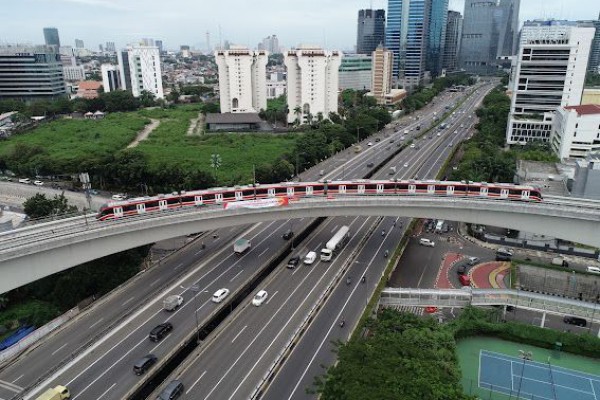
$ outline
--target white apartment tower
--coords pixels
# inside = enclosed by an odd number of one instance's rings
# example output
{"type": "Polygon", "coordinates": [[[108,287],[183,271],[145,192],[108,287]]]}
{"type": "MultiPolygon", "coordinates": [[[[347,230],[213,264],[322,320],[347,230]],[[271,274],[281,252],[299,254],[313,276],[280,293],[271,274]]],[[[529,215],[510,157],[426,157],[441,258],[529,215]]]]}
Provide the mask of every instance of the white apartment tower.
{"type": "Polygon", "coordinates": [[[546,142],[550,139],[554,113],[558,107],[580,105],[590,47],[594,34],[594,27],[579,27],[576,23],[567,21],[526,21],[522,30],[518,54],[513,61],[509,89],[512,93],[511,104],[506,136],[507,144],[524,143],[537,140],[546,142]]]}
{"type": "Polygon", "coordinates": [[[268,62],[268,52],[262,50],[252,51],[247,48],[239,46],[231,46],[229,50],[219,50],[215,52],[215,60],[218,66],[219,78],[220,105],[221,113],[257,113],[262,109],[266,110],[267,104],[266,66],[268,62]]]}
{"type": "Polygon", "coordinates": [[[155,46],[134,45],[126,48],[125,50],[118,52],[118,59],[122,88],[131,91],[134,97],[139,97],[142,91],[146,90],[154,94],[156,99],[160,99],[164,98],[164,94],[162,84],[162,75],[159,49],[155,46]]]}
{"type": "Polygon", "coordinates": [[[101,72],[104,92],[110,92],[122,89],[121,75],[118,66],[110,64],[101,64],[101,72]]]}
{"type": "Polygon", "coordinates": [[[314,46],[300,46],[296,49],[285,52],[284,57],[284,62],[287,68],[288,92],[288,123],[293,123],[297,120],[301,123],[309,122],[310,117],[315,118],[320,112],[324,118],[328,118],[330,112],[338,113],[339,68],[341,64],[342,53],[338,51],[329,52],[314,46]]]}

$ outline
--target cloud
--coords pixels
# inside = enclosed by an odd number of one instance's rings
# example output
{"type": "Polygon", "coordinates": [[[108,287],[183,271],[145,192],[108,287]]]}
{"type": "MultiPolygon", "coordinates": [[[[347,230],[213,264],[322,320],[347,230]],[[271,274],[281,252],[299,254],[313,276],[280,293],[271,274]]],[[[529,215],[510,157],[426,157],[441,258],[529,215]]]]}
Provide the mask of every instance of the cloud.
{"type": "Polygon", "coordinates": [[[130,8],[124,6],[122,1],[120,2],[116,0],[58,0],[67,3],[71,3],[89,6],[94,6],[113,9],[120,10],[130,10],[130,8]]]}

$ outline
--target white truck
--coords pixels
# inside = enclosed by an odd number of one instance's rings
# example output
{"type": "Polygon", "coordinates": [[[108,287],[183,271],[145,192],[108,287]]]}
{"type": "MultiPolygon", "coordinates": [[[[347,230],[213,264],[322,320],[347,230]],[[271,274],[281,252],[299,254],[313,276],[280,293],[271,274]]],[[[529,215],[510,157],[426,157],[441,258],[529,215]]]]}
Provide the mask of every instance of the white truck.
{"type": "Polygon", "coordinates": [[[62,400],[70,398],[70,393],[66,386],[57,385],[56,387],[48,389],[35,399],[38,400],[62,400]]]}
{"type": "Polygon", "coordinates": [[[240,238],[234,242],[234,253],[240,255],[244,253],[246,251],[251,248],[251,244],[250,240],[242,238],[240,238]]]}
{"type": "Polygon", "coordinates": [[[178,295],[171,295],[166,297],[163,301],[163,309],[167,311],[173,311],[175,310],[183,304],[184,300],[182,296],[178,295]]]}
{"type": "Polygon", "coordinates": [[[349,226],[342,226],[336,233],[326,244],[325,248],[321,249],[320,257],[321,261],[330,261],[335,253],[337,253],[348,241],[350,237],[349,232],[349,226]]]}

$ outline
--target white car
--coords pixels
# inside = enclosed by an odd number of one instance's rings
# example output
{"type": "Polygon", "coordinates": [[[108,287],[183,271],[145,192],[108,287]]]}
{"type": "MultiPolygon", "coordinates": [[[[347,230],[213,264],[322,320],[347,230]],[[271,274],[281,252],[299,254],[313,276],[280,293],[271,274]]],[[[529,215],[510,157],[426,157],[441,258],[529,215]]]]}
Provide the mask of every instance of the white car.
{"type": "Polygon", "coordinates": [[[35,182],[34,180],[34,185],[38,186],[42,186],[45,184],[41,181],[37,180],[35,182]]]}
{"type": "Polygon", "coordinates": [[[369,145],[369,147],[373,145],[373,143],[372,142],[368,142],[367,145],[368,147],[369,145]]]}
{"type": "Polygon", "coordinates": [[[406,162],[404,165],[404,168],[408,168],[409,166],[408,162],[407,164],[406,162]]]}
{"type": "Polygon", "coordinates": [[[419,242],[419,244],[427,247],[435,247],[435,243],[429,239],[425,238],[421,238],[419,242]]]}
{"type": "Polygon", "coordinates": [[[252,301],[252,303],[254,306],[258,306],[262,305],[265,300],[267,299],[268,295],[268,293],[264,290],[259,290],[261,291],[257,292],[252,301]]]}
{"type": "Polygon", "coordinates": [[[411,144],[410,147],[411,148],[413,149],[417,146],[415,144],[411,144]]]}
{"type": "Polygon", "coordinates": [[[31,183],[30,182],[29,178],[21,178],[17,181],[20,183],[27,184],[31,183]]]}
{"type": "Polygon", "coordinates": [[[317,256],[316,252],[312,251],[308,252],[303,260],[304,264],[309,265],[313,264],[316,260],[317,256]]]}
{"type": "Polygon", "coordinates": [[[126,197],[124,195],[120,194],[116,194],[111,196],[112,200],[120,201],[125,200],[126,200],[126,197]]]}
{"type": "Polygon", "coordinates": [[[218,290],[213,294],[212,301],[212,302],[217,303],[219,303],[225,299],[230,292],[229,289],[223,288],[218,290]]]}

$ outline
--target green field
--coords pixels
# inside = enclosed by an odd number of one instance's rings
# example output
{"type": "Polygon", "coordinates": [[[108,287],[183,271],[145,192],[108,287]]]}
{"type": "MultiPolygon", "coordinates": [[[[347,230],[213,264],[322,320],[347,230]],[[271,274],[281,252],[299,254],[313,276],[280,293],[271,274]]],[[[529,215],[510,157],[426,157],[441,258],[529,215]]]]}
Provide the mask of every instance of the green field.
{"type": "Polygon", "coordinates": [[[534,361],[544,363],[550,360],[553,366],[558,366],[592,374],[598,374],[600,370],[600,360],[579,356],[564,352],[559,353],[552,350],[537,347],[525,344],[507,341],[491,337],[476,336],[462,339],[457,342],[457,349],[460,367],[463,375],[461,382],[465,393],[471,395],[477,395],[483,399],[487,399],[502,400],[509,399],[509,396],[498,393],[490,393],[489,390],[478,388],[479,358],[480,350],[483,349],[515,357],[519,357],[519,350],[528,351],[532,353],[534,361]]]}

